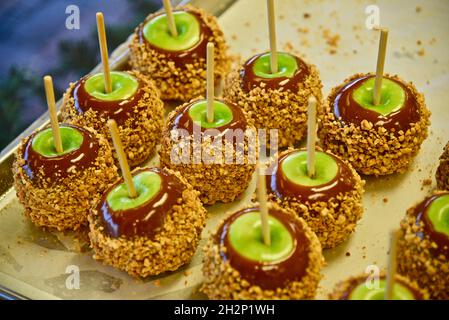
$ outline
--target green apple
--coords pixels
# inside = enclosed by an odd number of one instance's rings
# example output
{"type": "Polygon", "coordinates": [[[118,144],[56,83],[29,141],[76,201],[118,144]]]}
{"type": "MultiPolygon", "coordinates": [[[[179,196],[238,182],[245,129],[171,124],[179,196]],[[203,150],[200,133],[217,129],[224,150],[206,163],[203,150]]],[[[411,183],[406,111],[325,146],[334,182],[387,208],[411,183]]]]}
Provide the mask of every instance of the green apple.
{"type": "Polygon", "coordinates": [[[307,171],[307,151],[298,151],[290,153],[281,163],[281,169],[286,178],[292,182],[299,185],[311,187],[322,185],[329,183],[337,176],[339,168],[337,163],[333,157],[326,153],[319,151],[316,152],[315,165],[315,176],[312,178],[309,177],[307,171]]]}
{"type": "Polygon", "coordinates": [[[234,249],[238,253],[245,258],[259,262],[280,262],[289,256],[294,249],[294,241],[288,229],[276,218],[269,216],[271,242],[270,246],[265,245],[263,239],[260,212],[252,211],[239,216],[231,225],[229,231],[229,238],[230,244],[234,249]]]}
{"type": "Polygon", "coordinates": [[[110,208],[114,211],[126,210],[136,208],[152,200],[158,193],[161,189],[162,180],[159,174],[151,171],[143,171],[133,176],[133,182],[138,195],[135,199],[129,197],[128,189],[125,183],[121,183],[112,189],[107,196],[106,200],[110,208]]]}
{"type": "Polygon", "coordinates": [[[259,77],[264,78],[272,79],[273,78],[285,77],[289,78],[293,77],[298,69],[297,61],[295,57],[289,54],[285,53],[277,53],[278,61],[278,72],[274,73],[271,72],[271,65],[270,61],[271,53],[267,53],[262,55],[254,62],[253,69],[254,74],[259,77]]]}
{"type": "Polygon", "coordinates": [[[51,128],[45,129],[37,133],[34,137],[32,141],[32,149],[39,154],[45,157],[54,157],[63,155],[79,149],[82,144],[84,139],[83,134],[73,127],[69,127],[61,126],[60,129],[63,151],[62,153],[58,153],[54,145],[54,140],[52,130],[51,128]]]}
{"type": "Polygon", "coordinates": [[[195,46],[201,40],[201,32],[200,25],[196,17],[189,13],[182,11],[175,11],[173,14],[178,35],[177,37],[173,37],[169,29],[168,24],[167,16],[163,14],[157,16],[146,23],[143,29],[143,33],[146,40],[151,44],[159,48],[169,51],[180,51],[187,50],[195,46]]]}
{"type": "Polygon", "coordinates": [[[230,107],[224,103],[220,101],[215,100],[213,104],[214,110],[214,121],[210,123],[207,120],[207,100],[203,100],[193,104],[189,109],[188,113],[193,122],[202,127],[208,129],[213,128],[217,128],[229,124],[233,119],[233,113],[230,107]]]}
{"type": "MultiPolygon", "coordinates": [[[[349,296],[349,300],[384,300],[385,293],[386,287],[386,282],[384,279],[380,279],[378,288],[369,288],[366,283],[362,283],[353,289],[349,296]]],[[[408,288],[401,284],[396,281],[393,287],[393,291],[392,300],[415,300],[414,294],[408,288]]]]}
{"type": "Polygon", "coordinates": [[[373,95],[375,79],[374,76],[364,81],[360,87],[356,88],[352,94],[353,99],[363,108],[373,111],[385,116],[397,111],[403,107],[406,98],[406,94],[403,88],[397,83],[387,78],[383,78],[382,83],[380,104],[376,106],[373,103],[373,95]]]}
{"type": "Polygon", "coordinates": [[[125,100],[131,98],[136,92],[139,86],[138,80],[133,76],[129,73],[116,71],[112,71],[111,74],[112,90],[110,93],[106,93],[104,83],[104,77],[103,73],[99,73],[91,76],[87,79],[84,85],[86,92],[92,96],[100,100],[105,101],[112,101],[125,100]]]}
{"type": "Polygon", "coordinates": [[[437,232],[444,234],[449,238],[449,194],[445,194],[434,199],[430,205],[427,209],[427,215],[433,226],[433,229],[437,232]]]}

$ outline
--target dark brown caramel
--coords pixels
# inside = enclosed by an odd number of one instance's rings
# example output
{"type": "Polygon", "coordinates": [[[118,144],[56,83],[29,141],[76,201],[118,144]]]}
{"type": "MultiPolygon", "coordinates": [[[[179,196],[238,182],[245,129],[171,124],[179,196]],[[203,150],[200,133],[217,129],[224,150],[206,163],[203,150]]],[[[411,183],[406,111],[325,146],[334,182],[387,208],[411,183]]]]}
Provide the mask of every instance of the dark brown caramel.
{"type": "Polygon", "coordinates": [[[114,119],[119,124],[123,124],[126,120],[134,115],[134,108],[142,98],[144,91],[142,88],[142,83],[139,82],[139,85],[134,95],[128,99],[109,101],[101,100],[89,94],[85,89],[85,83],[90,76],[85,76],[77,82],[73,91],[74,106],[78,113],[78,114],[82,114],[91,109],[98,112],[100,117],[107,119],[114,119]]]}
{"type": "MultiPolygon", "coordinates": [[[[198,100],[188,104],[179,110],[178,114],[174,117],[168,125],[168,127],[170,130],[186,129],[189,133],[193,134],[193,128],[195,124],[189,114],[190,107],[191,107],[202,100],[198,100]]],[[[234,104],[223,100],[216,99],[214,100],[219,101],[225,104],[231,109],[233,116],[233,120],[229,123],[223,126],[218,127],[213,129],[219,130],[221,133],[228,129],[233,130],[240,129],[245,132],[247,125],[246,117],[240,108],[234,104]]],[[[201,128],[201,133],[209,129],[206,128],[201,128]]]]}
{"type": "Polygon", "coordinates": [[[427,198],[419,204],[415,209],[414,213],[416,216],[416,221],[418,225],[422,223],[423,231],[417,235],[422,239],[427,235],[431,240],[437,244],[437,248],[430,248],[429,250],[436,255],[442,254],[449,257],[449,238],[447,235],[437,231],[434,229],[433,225],[428,216],[428,208],[434,200],[443,195],[449,194],[448,192],[437,195],[434,195],[427,198]]]}
{"type": "Polygon", "coordinates": [[[97,206],[100,222],[104,229],[105,233],[111,237],[116,238],[123,236],[127,238],[131,238],[135,236],[140,236],[152,239],[161,229],[168,213],[174,205],[176,205],[181,198],[185,187],[177,177],[169,173],[165,169],[155,168],[143,168],[133,172],[133,176],[145,171],[155,172],[161,176],[161,189],[154,197],[142,205],[132,209],[115,211],[108,205],[107,196],[115,187],[124,182],[122,179],[114,184],[105,192],[97,206]]]}
{"type": "Polygon", "coordinates": [[[282,200],[285,197],[298,199],[297,201],[310,203],[320,201],[327,202],[330,198],[335,197],[339,194],[348,192],[354,189],[356,182],[352,172],[346,164],[338,158],[330,154],[329,154],[337,163],[339,169],[336,177],[326,184],[318,186],[305,186],[297,184],[289,180],[281,169],[282,161],[292,153],[299,151],[297,150],[292,150],[292,151],[282,156],[274,165],[271,175],[266,175],[267,187],[268,193],[272,193],[282,200]]]}
{"type": "Polygon", "coordinates": [[[51,157],[46,157],[35,151],[32,147],[32,141],[38,132],[33,133],[28,139],[23,154],[23,158],[25,161],[23,168],[32,182],[41,185],[44,181],[46,182],[55,183],[59,179],[69,176],[73,168],[78,171],[92,166],[98,155],[99,143],[95,137],[90,132],[83,128],[77,126],[66,124],[60,124],[61,127],[71,127],[80,132],[83,136],[83,142],[79,148],[63,155],[51,157]]]}
{"type": "MultiPolygon", "coordinates": [[[[353,290],[359,285],[365,282],[367,278],[360,277],[349,280],[350,282],[348,289],[341,296],[339,300],[348,300],[353,290]]],[[[405,282],[401,279],[396,277],[395,282],[396,282],[402,285],[408,289],[413,295],[416,301],[417,300],[423,300],[424,298],[420,291],[416,290],[416,289],[411,287],[405,282]]],[[[379,278],[384,280],[387,277],[384,275],[379,278]]]]}
{"type": "Polygon", "coordinates": [[[227,218],[220,228],[215,236],[215,240],[220,246],[220,250],[221,256],[224,261],[229,261],[230,265],[240,273],[241,277],[245,279],[253,285],[259,286],[263,289],[272,290],[285,287],[289,283],[293,281],[299,281],[306,275],[309,262],[309,241],[301,225],[290,216],[279,210],[270,209],[269,214],[279,220],[287,229],[290,233],[294,241],[294,249],[290,256],[284,260],[279,262],[271,262],[267,263],[251,260],[239,254],[231,245],[229,239],[229,229],[232,223],[240,216],[250,212],[259,211],[259,207],[254,207],[239,211],[227,218]]]}
{"type": "Polygon", "coordinates": [[[364,108],[357,103],[353,98],[352,93],[363,84],[364,81],[375,76],[365,76],[360,78],[356,79],[345,85],[341,89],[336,95],[333,104],[333,111],[336,117],[341,119],[341,121],[358,125],[365,119],[371,122],[376,127],[382,126],[389,130],[394,129],[396,132],[400,130],[406,131],[412,123],[418,122],[420,118],[418,104],[411,90],[404,83],[392,78],[387,78],[390,80],[400,85],[406,94],[404,106],[398,110],[386,116],[384,116],[376,112],[364,108]]]}
{"type": "Polygon", "coordinates": [[[192,64],[199,59],[206,59],[206,55],[207,43],[213,40],[213,33],[212,31],[203,20],[200,15],[192,11],[188,10],[175,10],[174,12],[184,11],[192,15],[196,18],[200,25],[200,38],[196,45],[188,49],[179,51],[172,51],[163,49],[156,46],[147,41],[144,35],[144,27],[146,23],[158,16],[164,14],[163,12],[153,16],[149,19],[147,18],[143,23],[139,25],[137,33],[138,33],[139,41],[141,44],[145,44],[150,50],[155,50],[166,56],[166,60],[173,61],[177,67],[181,68],[186,64],[192,64]]]}
{"type": "Polygon", "coordinates": [[[294,56],[297,62],[298,69],[295,73],[291,78],[287,77],[265,78],[260,77],[255,74],[253,70],[254,65],[257,59],[266,53],[261,53],[250,58],[243,66],[240,72],[240,76],[242,81],[242,88],[244,92],[248,92],[257,87],[261,87],[261,83],[265,84],[264,88],[276,90],[277,89],[281,89],[288,90],[294,92],[298,91],[298,85],[303,82],[306,77],[310,74],[309,68],[303,60],[296,56],[294,56]]]}

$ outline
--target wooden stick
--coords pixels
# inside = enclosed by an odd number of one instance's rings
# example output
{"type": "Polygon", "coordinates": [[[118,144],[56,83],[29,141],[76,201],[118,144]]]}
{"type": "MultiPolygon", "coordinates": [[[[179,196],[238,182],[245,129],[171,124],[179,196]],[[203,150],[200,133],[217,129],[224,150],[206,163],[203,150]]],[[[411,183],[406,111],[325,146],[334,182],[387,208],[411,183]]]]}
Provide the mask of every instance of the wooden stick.
{"type": "Polygon", "coordinates": [[[124,151],[122,143],[120,138],[116,121],[112,119],[108,120],[108,125],[113,142],[115,150],[116,150],[119,161],[120,166],[124,180],[126,184],[130,198],[134,198],[138,196],[133,182],[132,176],[126,155],[124,151]]]}
{"type": "Polygon", "coordinates": [[[214,121],[214,65],[214,45],[211,41],[207,45],[207,122],[210,123],[214,121]]]}
{"type": "Polygon", "coordinates": [[[390,248],[390,252],[388,262],[388,267],[386,279],[385,300],[392,300],[393,294],[393,289],[395,280],[395,276],[397,267],[397,244],[400,233],[398,229],[391,232],[390,248]]]}
{"type": "Polygon", "coordinates": [[[308,121],[307,150],[307,173],[310,178],[314,178],[315,174],[315,158],[316,152],[315,148],[317,136],[316,127],[316,106],[317,102],[315,97],[311,96],[308,101],[308,121]]]}
{"type": "Polygon", "coordinates": [[[169,30],[173,37],[177,37],[179,35],[178,34],[174,18],[172,8],[170,1],[171,0],[163,0],[163,3],[166,14],[167,17],[169,30]]]}
{"type": "Polygon", "coordinates": [[[378,54],[376,73],[374,90],[373,91],[373,105],[380,105],[381,95],[381,91],[385,60],[388,35],[388,29],[381,29],[378,54]]]}
{"type": "Polygon", "coordinates": [[[270,60],[271,72],[273,73],[277,73],[278,71],[277,51],[276,44],[276,34],[275,19],[274,0],[267,0],[268,18],[269,33],[270,47],[270,60]]]}
{"type": "Polygon", "coordinates": [[[52,128],[52,131],[55,149],[56,149],[57,153],[62,153],[63,151],[62,141],[60,133],[60,130],[58,122],[56,107],[54,92],[52,77],[47,74],[44,78],[44,84],[49,115],[52,128]]]}
{"type": "Polygon", "coordinates": [[[97,11],[96,15],[98,35],[100,49],[103,68],[105,88],[105,92],[108,93],[112,92],[112,83],[110,74],[110,70],[107,45],[105,29],[103,13],[97,11]]]}
{"type": "Polygon", "coordinates": [[[270,228],[268,218],[268,210],[266,190],[266,180],[262,170],[263,170],[259,162],[258,167],[258,174],[257,195],[259,203],[262,227],[263,239],[265,245],[269,246],[271,245],[270,228]]]}

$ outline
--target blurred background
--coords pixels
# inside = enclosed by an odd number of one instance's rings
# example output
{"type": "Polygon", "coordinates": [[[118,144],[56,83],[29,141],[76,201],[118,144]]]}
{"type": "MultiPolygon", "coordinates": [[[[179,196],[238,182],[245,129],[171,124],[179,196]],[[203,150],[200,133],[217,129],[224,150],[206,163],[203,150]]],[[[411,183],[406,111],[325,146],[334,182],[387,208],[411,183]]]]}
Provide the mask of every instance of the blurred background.
{"type": "Polygon", "coordinates": [[[57,101],[68,85],[90,71],[100,60],[95,15],[96,11],[104,11],[108,45],[110,53],[131,34],[136,26],[151,12],[155,11],[161,7],[162,0],[0,0],[0,7],[0,151],[46,110],[46,103],[42,77],[47,74],[53,75],[57,101]],[[66,29],[66,19],[70,16],[66,12],[66,8],[71,5],[75,5],[80,9],[80,29],[66,29]]]}

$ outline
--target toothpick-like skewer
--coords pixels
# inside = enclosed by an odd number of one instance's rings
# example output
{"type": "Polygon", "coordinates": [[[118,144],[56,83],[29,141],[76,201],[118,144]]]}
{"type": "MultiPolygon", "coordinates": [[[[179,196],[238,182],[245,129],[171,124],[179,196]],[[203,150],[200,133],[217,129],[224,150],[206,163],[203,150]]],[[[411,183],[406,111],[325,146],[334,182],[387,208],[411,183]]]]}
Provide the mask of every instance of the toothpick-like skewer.
{"type": "Polygon", "coordinates": [[[172,8],[170,1],[171,0],[163,0],[163,3],[167,18],[170,32],[173,37],[177,37],[179,35],[178,34],[174,18],[172,8]]]}
{"type": "Polygon", "coordinates": [[[377,63],[375,82],[373,93],[373,105],[380,105],[381,95],[381,91],[385,60],[388,35],[388,29],[381,29],[380,39],[379,43],[379,47],[377,63]]]}
{"type": "Polygon", "coordinates": [[[390,247],[390,251],[388,263],[388,267],[386,279],[385,300],[392,300],[393,296],[393,291],[397,266],[397,244],[400,232],[399,230],[396,230],[391,233],[390,247]]]}
{"type": "Polygon", "coordinates": [[[214,45],[211,41],[207,45],[207,122],[211,124],[214,120],[214,45]]]}
{"type": "Polygon", "coordinates": [[[270,228],[268,218],[269,217],[266,190],[266,183],[265,176],[263,172],[263,168],[261,167],[259,162],[258,169],[258,174],[257,195],[259,203],[262,227],[263,239],[265,245],[269,246],[271,245],[270,228]]]}
{"type": "Polygon", "coordinates": [[[315,163],[316,149],[315,151],[317,135],[316,128],[316,108],[317,102],[315,97],[311,96],[308,101],[308,124],[307,147],[307,173],[310,178],[315,178],[315,163]]]}
{"type": "Polygon", "coordinates": [[[57,117],[56,105],[55,101],[53,83],[51,76],[48,75],[44,77],[44,84],[47,102],[49,115],[52,128],[52,131],[55,148],[58,154],[63,152],[62,140],[61,138],[59,125],[57,117]]]}
{"type": "Polygon", "coordinates": [[[124,180],[126,184],[130,198],[134,198],[138,196],[137,192],[136,192],[127,158],[123,148],[122,143],[120,138],[116,121],[112,119],[108,120],[108,125],[113,142],[119,161],[120,166],[124,180]]]}
{"type": "Polygon", "coordinates": [[[268,18],[269,31],[270,49],[270,60],[271,72],[273,73],[277,73],[278,71],[277,48],[276,45],[276,34],[275,19],[274,0],[267,0],[268,18]]]}
{"type": "Polygon", "coordinates": [[[105,88],[105,92],[108,93],[112,92],[112,83],[111,79],[109,61],[107,44],[106,37],[104,19],[102,12],[97,12],[96,17],[99,43],[103,68],[104,80],[105,88]]]}

